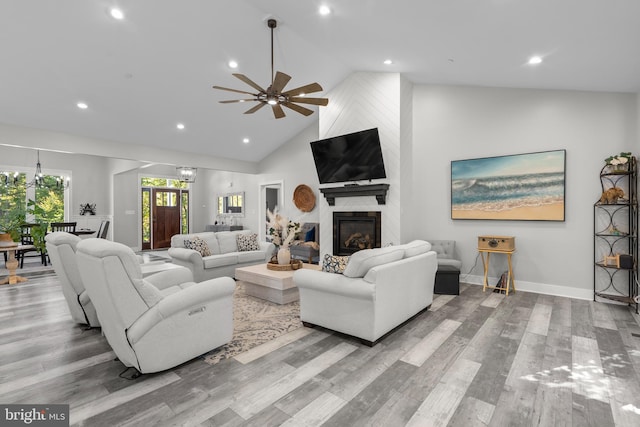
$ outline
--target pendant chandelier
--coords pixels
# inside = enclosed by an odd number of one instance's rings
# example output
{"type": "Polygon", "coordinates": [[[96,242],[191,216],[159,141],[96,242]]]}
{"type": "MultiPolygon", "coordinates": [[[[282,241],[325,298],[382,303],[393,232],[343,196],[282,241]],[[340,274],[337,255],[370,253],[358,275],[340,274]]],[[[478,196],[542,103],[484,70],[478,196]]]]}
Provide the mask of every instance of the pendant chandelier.
{"type": "Polygon", "coordinates": [[[197,170],[197,168],[191,167],[186,167],[182,166],[184,167],[177,167],[176,169],[178,178],[183,182],[188,183],[194,183],[196,178],[197,170]]]}
{"type": "MultiPolygon", "coordinates": [[[[43,188],[48,186],[45,183],[45,176],[42,172],[42,169],[39,157],[39,150],[37,150],[37,162],[34,177],[23,186],[26,188],[43,188]]],[[[6,187],[11,185],[15,186],[19,185],[19,179],[20,173],[16,172],[12,173],[8,172],[4,172],[1,176],[2,181],[6,187]]],[[[62,188],[65,190],[69,188],[70,184],[70,177],[58,176],[56,178],[56,188],[62,188]]]]}

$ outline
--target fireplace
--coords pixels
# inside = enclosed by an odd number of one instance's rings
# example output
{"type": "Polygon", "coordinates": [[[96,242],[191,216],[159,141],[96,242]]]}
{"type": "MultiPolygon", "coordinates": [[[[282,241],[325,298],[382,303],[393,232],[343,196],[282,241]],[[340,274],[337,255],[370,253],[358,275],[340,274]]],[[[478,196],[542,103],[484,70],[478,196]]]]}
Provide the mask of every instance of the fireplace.
{"type": "Polygon", "coordinates": [[[360,250],[381,247],[381,212],[377,211],[370,212],[333,212],[333,255],[350,255],[360,250]]]}

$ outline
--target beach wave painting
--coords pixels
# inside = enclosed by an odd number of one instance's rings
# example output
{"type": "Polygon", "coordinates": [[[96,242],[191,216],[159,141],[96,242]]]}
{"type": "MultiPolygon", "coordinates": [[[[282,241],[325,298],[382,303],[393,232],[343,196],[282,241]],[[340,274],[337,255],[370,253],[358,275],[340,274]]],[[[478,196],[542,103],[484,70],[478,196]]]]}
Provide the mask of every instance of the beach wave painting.
{"type": "Polygon", "coordinates": [[[451,219],[531,220],[565,221],[565,150],[551,151],[465,160],[456,160],[451,162],[451,219]]]}

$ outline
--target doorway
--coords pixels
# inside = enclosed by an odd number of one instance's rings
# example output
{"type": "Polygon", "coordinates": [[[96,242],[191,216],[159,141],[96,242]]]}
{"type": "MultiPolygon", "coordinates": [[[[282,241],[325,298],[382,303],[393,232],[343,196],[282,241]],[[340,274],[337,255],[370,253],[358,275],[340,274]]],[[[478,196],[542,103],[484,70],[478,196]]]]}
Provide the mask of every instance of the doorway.
{"type": "Polygon", "coordinates": [[[170,247],[171,237],[176,234],[180,234],[180,190],[158,189],[153,188],[152,191],[152,237],[152,249],[157,249],[170,247]]]}
{"type": "Polygon", "coordinates": [[[142,249],[162,249],[170,247],[172,235],[189,233],[189,192],[185,183],[173,179],[151,178],[142,178],[141,198],[142,206],[141,211],[142,249]]]}
{"type": "Polygon", "coordinates": [[[284,182],[280,180],[259,184],[259,191],[260,198],[259,207],[259,219],[262,224],[259,226],[260,240],[266,242],[268,217],[267,216],[267,209],[271,211],[277,208],[282,209],[284,208],[283,204],[284,182]]]}

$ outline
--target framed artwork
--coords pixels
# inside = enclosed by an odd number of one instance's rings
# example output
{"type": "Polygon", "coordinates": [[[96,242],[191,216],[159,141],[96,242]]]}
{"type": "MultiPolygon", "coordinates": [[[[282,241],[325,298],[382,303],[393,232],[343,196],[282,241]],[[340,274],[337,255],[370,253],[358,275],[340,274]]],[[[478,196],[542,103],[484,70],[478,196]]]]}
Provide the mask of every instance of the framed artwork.
{"type": "Polygon", "coordinates": [[[451,219],[506,220],[565,221],[565,180],[566,150],[549,151],[463,160],[455,160],[451,162],[451,219]]]}

